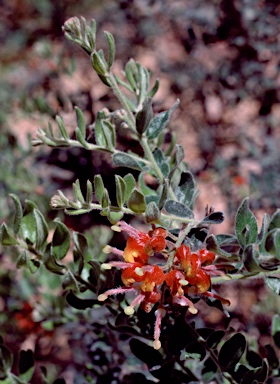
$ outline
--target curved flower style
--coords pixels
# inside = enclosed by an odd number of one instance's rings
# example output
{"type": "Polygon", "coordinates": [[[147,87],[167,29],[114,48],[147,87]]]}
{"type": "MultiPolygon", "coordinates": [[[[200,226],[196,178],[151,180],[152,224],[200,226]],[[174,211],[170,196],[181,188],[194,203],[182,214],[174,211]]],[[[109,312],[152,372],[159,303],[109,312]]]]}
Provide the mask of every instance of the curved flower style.
{"type": "Polygon", "coordinates": [[[122,251],[112,247],[106,247],[106,252],[112,252],[122,257],[125,261],[114,261],[102,264],[103,269],[108,269],[115,267],[122,269],[122,274],[121,276],[124,287],[109,290],[98,296],[98,301],[104,301],[111,295],[120,293],[133,292],[136,296],[124,310],[128,316],[134,313],[134,308],[138,305],[148,313],[154,304],[159,303],[158,309],[155,311],[156,319],[153,345],[155,349],[159,349],[161,345],[159,340],[161,320],[165,315],[168,304],[164,302],[164,286],[169,290],[174,305],[187,306],[190,313],[195,314],[198,312],[194,305],[189,297],[194,294],[198,294],[203,295],[221,300],[223,304],[230,305],[229,301],[211,292],[210,293],[211,281],[210,275],[219,275],[224,273],[217,269],[213,263],[215,260],[215,254],[205,249],[201,249],[194,253],[187,245],[182,244],[177,248],[174,247],[175,244],[166,240],[168,233],[164,228],[154,228],[147,233],[141,232],[121,220],[118,224],[118,230],[123,230],[129,235],[125,249],[122,251]],[[167,260],[166,266],[161,266],[149,263],[155,252],[164,254],[167,260]]]}

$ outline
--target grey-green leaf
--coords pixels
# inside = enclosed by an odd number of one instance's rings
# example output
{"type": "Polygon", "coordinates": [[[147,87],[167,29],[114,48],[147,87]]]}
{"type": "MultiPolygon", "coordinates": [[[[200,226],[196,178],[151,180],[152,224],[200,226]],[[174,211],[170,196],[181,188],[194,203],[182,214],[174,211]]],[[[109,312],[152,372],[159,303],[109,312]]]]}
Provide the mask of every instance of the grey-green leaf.
{"type": "Polygon", "coordinates": [[[149,125],[153,117],[152,100],[149,96],[148,98],[146,98],[143,104],[143,108],[137,113],[136,118],[136,128],[138,133],[142,135],[145,132],[149,125]]]}
{"type": "Polygon", "coordinates": [[[124,180],[126,185],[125,198],[125,199],[126,204],[130,196],[132,191],[136,186],[136,182],[134,176],[131,174],[129,173],[125,175],[123,179],[124,180]]]}
{"type": "Polygon", "coordinates": [[[265,242],[265,250],[272,255],[280,259],[280,229],[276,228],[268,232],[265,242]]]}
{"type": "Polygon", "coordinates": [[[154,152],[153,151],[153,156],[158,166],[159,167],[164,178],[167,178],[169,174],[170,169],[167,160],[166,160],[162,151],[160,148],[156,148],[154,152]]]}
{"type": "Polygon", "coordinates": [[[80,131],[82,137],[85,139],[86,133],[86,128],[84,115],[80,108],[79,109],[76,105],[74,108],[76,113],[77,125],[80,131]]]}
{"type": "Polygon", "coordinates": [[[172,215],[179,217],[191,219],[193,219],[194,215],[192,210],[190,209],[185,205],[181,203],[177,202],[173,200],[167,200],[164,206],[165,211],[169,214],[172,215]]]}
{"type": "Polygon", "coordinates": [[[106,148],[107,148],[111,151],[113,151],[116,145],[116,135],[115,128],[109,121],[105,120],[101,120],[101,124],[106,141],[106,148]]]}
{"type": "Polygon", "coordinates": [[[158,207],[155,202],[151,202],[147,205],[145,215],[147,224],[148,223],[159,223],[160,221],[160,211],[158,207]]]}
{"type": "Polygon", "coordinates": [[[243,261],[244,265],[248,272],[252,273],[253,272],[257,272],[262,270],[262,269],[259,264],[259,253],[255,246],[251,244],[249,244],[244,250],[243,257],[243,261]]]}
{"type": "Polygon", "coordinates": [[[196,184],[193,176],[192,173],[187,171],[188,172],[182,172],[180,181],[180,185],[176,188],[175,193],[175,195],[179,202],[193,209],[198,193],[196,186],[196,184]]]}
{"type": "Polygon", "coordinates": [[[78,201],[82,203],[83,205],[85,202],[81,189],[80,185],[80,181],[77,179],[75,183],[73,183],[73,192],[75,201],[78,201]]]}
{"type": "Polygon", "coordinates": [[[100,175],[96,175],[94,178],[94,185],[95,195],[99,203],[101,204],[103,195],[105,190],[103,181],[101,176],[100,175]]]}
{"type": "Polygon", "coordinates": [[[179,100],[177,100],[172,107],[168,110],[160,113],[152,119],[152,120],[146,132],[148,139],[151,140],[157,137],[160,133],[165,127],[168,123],[173,113],[178,106],[179,104],[179,100]]]}
{"type": "Polygon", "coordinates": [[[107,142],[103,130],[102,123],[101,125],[102,120],[106,118],[105,114],[103,111],[99,111],[97,114],[96,120],[94,128],[96,144],[102,147],[106,147],[107,142]]]}
{"type": "Polygon", "coordinates": [[[122,166],[141,171],[143,170],[147,170],[147,168],[146,164],[139,159],[139,160],[132,156],[128,154],[124,153],[117,153],[113,155],[113,161],[114,165],[118,166],[122,166]]]}
{"type": "Polygon", "coordinates": [[[249,208],[249,203],[248,198],[245,198],[242,203],[238,209],[236,216],[235,223],[235,227],[237,238],[241,246],[243,247],[249,244],[252,244],[256,242],[258,234],[258,227],[256,218],[252,212],[249,208]]]}
{"type": "Polygon", "coordinates": [[[123,207],[124,203],[125,203],[126,189],[126,184],[124,180],[121,176],[117,175],[115,175],[116,191],[116,195],[117,203],[120,208],[123,207]]]}
{"type": "Polygon", "coordinates": [[[108,31],[104,31],[104,33],[106,37],[108,43],[109,49],[108,62],[109,70],[113,64],[115,56],[115,43],[113,35],[109,32],[108,31]]]}

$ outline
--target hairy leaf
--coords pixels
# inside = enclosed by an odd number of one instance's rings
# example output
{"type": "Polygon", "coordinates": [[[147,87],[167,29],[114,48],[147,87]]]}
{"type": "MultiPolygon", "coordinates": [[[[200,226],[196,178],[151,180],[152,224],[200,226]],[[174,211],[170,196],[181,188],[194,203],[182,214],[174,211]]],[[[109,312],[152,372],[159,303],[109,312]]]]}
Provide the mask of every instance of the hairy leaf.
{"type": "Polygon", "coordinates": [[[248,198],[245,198],[242,203],[238,209],[236,216],[235,223],[235,227],[237,238],[241,246],[243,247],[249,244],[252,244],[256,242],[258,234],[258,230],[257,221],[254,215],[249,208],[249,203],[248,198]]]}

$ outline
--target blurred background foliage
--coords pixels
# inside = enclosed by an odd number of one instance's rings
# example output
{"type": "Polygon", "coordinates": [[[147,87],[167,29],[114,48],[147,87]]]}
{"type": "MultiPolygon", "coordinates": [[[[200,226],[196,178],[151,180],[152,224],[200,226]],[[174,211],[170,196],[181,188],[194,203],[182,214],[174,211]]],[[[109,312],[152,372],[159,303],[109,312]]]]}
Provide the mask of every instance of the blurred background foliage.
{"type": "MultiPolygon", "coordinates": [[[[156,113],[169,108],[178,97],[182,102],[171,126],[185,150],[186,160],[196,177],[201,193],[196,209],[199,216],[208,203],[226,213],[226,222],[215,229],[221,232],[231,232],[235,211],[243,197],[250,195],[250,205],[259,218],[265,212],[270,213],[280,206],[280,143],[279,44],[280,6],[277,0],[218,0],[211,2],[204,0],[151,0],[89,1],[11,0],[0,3],[0,105],[0,222],[9,219],[13,208],[7,194],[16,193],[23,200],[32,199],[51,220],[57,214],[50,211],[49,200],[58,188],[70,191],[73,182],[79,177],[82,186],[96,174],[101,173],[108,189],[113,188],[115,170],[108,166],[108,158],[78,148],[61,150],[45,148],[31,149],[30,138],[39,126],[44,127],[59,114],[63,116],[70,131],[75,129],[74,104],[84,111],[88,125],[94,122],[98,110],[103,107],[114,108],[117,100],[101,85],[89,67],[87,57],[63,37],[61,26],[68,17],[83,15],[88,19],[95,18],[101,30],[109,30],[115,37],[117,44],[116,71],[120,71],[131,56],[148,67],[162,81],[154,106],[156,113]]],[[[1,328],[8,336],[7,341],[13,352],[26,346],[36,348],[37,358],[43,364],[55,363],[54,378],[60,372],[66,373],[68,382],[83,383],[91,377],[103,377],[102,383],[118,382],[120,365],[128,375],[136,364],[138,370],[144,369],[138,362],[128,359],[116,334],[105,322],[98,310],[81,313],[66,306],[64,298],[53,298],[53,292],[59,292],[59,278],[55,276],[33,275],[18,272],[8,256],[0,250],[1,328]],[[113,361],[107,361],[112,340],[116,340],[113,361]],[[91,367],[89,376],[81,368],[85,358],[91,367]],[[98,339],[99,345],[93,348],[91,343],[98,339]],[[30,321],[23,324],[21,314],[30,321]]],[[[271,293],[266,302],[260,300],[267,294],[260,281],[250,287],[240,284],[235,289],[236,300],[231,312],[232,320],[266,341],[269,336],[271,316],[279,305],[279,298],[271,293]]],[[[82,232],[87,230],[89,240],[98,226],[107,223],[98,213],[63,219],[70,228],[82,232]]],[[[203,325],[223,323],[222,318],[214,312],[205,314],[203,325]]],[[[136,145],[126,136],[126,132],[121,132],[121,147],[126,148],[136,145]]],[[[100,46],[105,45],[105,39],[100,35],[100,46]]],[[[117,245],[120,239],[113,237],[113,245],[117,245]]],[[[109,241],[109,235],[103,245],[109,241]]]]}

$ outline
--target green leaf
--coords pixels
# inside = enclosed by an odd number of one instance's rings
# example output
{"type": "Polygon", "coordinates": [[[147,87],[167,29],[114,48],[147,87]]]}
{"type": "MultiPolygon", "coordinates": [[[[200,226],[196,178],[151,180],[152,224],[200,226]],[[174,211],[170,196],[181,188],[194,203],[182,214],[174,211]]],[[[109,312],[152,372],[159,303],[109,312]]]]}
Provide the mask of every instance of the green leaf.
{"type": "Polygon", "coordinates": [[[101,51],[98,52],[94,51],[91,55],[91,62],[92,66],[98,75],[100,75],[105,76],[108,70],[108,66],[104,58],[103,52],[101,51]]]}
{"type": "Polygon", "coordinates": [[[59,116],[56,116],[56,121],[61,135],[65,141],[68,141],[69,139],[69,135],[66,129],[63,118],[59,116]]]}
{"type": "Polygon", "coordinates": [[[57,263],[57,262],[54,256],[47,250],[44,255],[43,258],[43,262],[47,270],[48,270],[56,274],[63,275],[64,273],[65,266],[57,263]]]}
{"type": "Polygon", "coordinates": [[[144,178],[145,174],[146,174],[145,172],[141,172],[138,179],[139,186],[142,193],[146,196],[151,196],[149,195],[157,196],[157,192],[146,185],[144,178]]]}
{"type": "Polygon", "coordinates": [[[132,156],[128,154],[124,153],[115,153],[113,156],[113,161],[114,165],[119,166],[123,166],[129,168],[135,169],[140,171],[147,170],[147,166],[140,158],[139,160],[132,156]]]}
{"type": "Polygon", "coordinates": [[[216,349],[218,345],[224,336],[225,335],[225,331],[221,330],[216,330],[218,331],[214,331],[207,339],[207,345],[212,349],[216,349]]]}
{"type": "Polygon", "coordinates": [[[67,270],[67,271],[64,276],[62,283],[62,288],[65,290],[70,290],[76,292],[80,291],[79,290],[78,284],[76,279],[73,274],[70,270],[67,270]]]}
{"type": "Polygon", "coordinates": [[[185,349],[185,357],[194,359],[202,361],[205,358],[206,354],[206,350],[204,346],[201,343],[197,342],[192,342],[194,343],[190,343],[185,349]]]}
{"type": "Polygon", "coordinates": [[[162,356],[160,352],[151,347],[139,340],[132,338],[129,343],[131,351],[136,357],[145,363],[146,363],[149,369],[162,365],[163,360],[162,356]]]}
{"type": "Polygon", "coordinates": [[[82,137],[85,139],[86,135],[86,128],[84,115],[80,108],[79,108],[76,106],[74,107],[76,114],[77,125],[78,127],[82,137]]]}
{"type": "Polygon", "coordinates": [[[18,363],[18,370],[20,379],[25,380],[23,381],[29,382],[31,379],[33,375],[35,367],[34,364],[34,356],[32,350],[28,349],[27,351],[23,350],[20,351],[18,363]]]}
{"type": "Polygon", "coordinates": [[[38,269],[41,265],[40,261],[36,259],[33,259],[27,258],[27,266],[29,270],[32,274],[36,273],[38,269]]]}
{"type": "Polygon", "coordinates": [[[16,267],[19,268],[25,267],[28,266],[28,261],[27,252],[24,250],[19,256],[16,262],[16,267]]]}
{"type": "Polygon", "coordinates": [[[202,222],[202,223],[209,224],[219,224],[223,222],[224,220],[224,214],[221,212],[214,212],[204,218],[202,222]]]}
{"type": "Polygon", "coordinates": [[[101,176],[99,175],[95,175],[94,180],[94,185],[95,195],[99,203],[101,204],[102,200],[105,190],[103,181],[101,176]]]}
{"type": "Polygon", "coordinates": [[[104,33],[106,37],[108,43],[109,49],[108,62],[109,70],[113,64],[115,56],[115,43],[113,35],[109,32],[108,31],[104,31],[104,33]]]}
{"type": "Polygon", "coordinates": [[[246,245],[255,243],[257,239],[258,234],[258,230],[257,221],[254,215],[249,208],[248,198],[245,198],[242,203],[238,209],[236,216],[235,223],[235,229],[238,241],[242,247],[246,246],[246,245]]]}
{"type": "Polygon", "coordinates": [[[87,181],[87,186],[86,199],[86,203],[90,205],[92,203],[93,189],[92,183],[88,180],[87,181]]]}
{"type": "Polygon", "coordinates": [[[160,221],[160,216],[161,214],[159,209],[155,202],[151,202],[147,205],[145,215],[147,224],[148,223],[159,223],[160,221]]]}
{"type": "Polygon", "coordinates": [[[12,199],[14,203],[15,207],[15,215],[14,219],[13,228],[14,234],[17,234],[19,231],[21,225],[21,221],[23,216],[22,207],[19,199],[16,195],[12,194],[10,194],[10,196],[12,199]]]}
{"type": "Polygon", "coordinates": [[[33,210],[36,226],[36,248],[39,249],[43,246],[47,239],[48,235],[48,226],[42,214],[38,209],[34,209],[34,212],[33,210]]]}
{"type": "Polygon", "coordinates": [[[194,212],[185,205],[177,202],[173,200],[167,200],[164,206],[165,211],[169,214],[172,215],[179,217],[183,217],[192,219],[194,217],[193,213],[194,212]]]}
{"type": "Polygon", "coordinates": [[[234,369],[236,365],[240,360],[243,354],[246,349],[246,340],[243,334],[239,333],[237,333],[234,335],[228,340],[224,343],[220,350],[218,357],[219,364],[222,366],[225,371],[228,371],[234,369]]]}
{"type": "Polygon", "coordinates": [[[138,78],[139,94],[138,98],[139,104],[142,104],[144,101],[146,97],[148,90],[149,85],[150,77],[148,70],[139,63],[137,63],[138,71],[138,78]]]}
{"type": "Polygon", "coordinates": [[[272,328],[271,332],[275,343],[278,348],[280,348],[280,316],[277,314],[276,313],[273,317],[272,322],[272,328]]]}
{"type": "Polygon", "coordinates": [[[135,188],[134,188],[130,196],[127,204],[129,209],[136,213],[144,213],[146,209],[146,207],[145,198],[143,194],[135,188]]]}
{"type": "Polygon", "coordinates": [[[84,256],[86,253],[88,249],[88,245],[87,240],[85,236],[78,232],[74,232],[73,235],[74,243],[76,248],[80,254],[84,256]]]}
{"type": "Polygon", "coordinates": [[[22,236],[24,240],[30,242],[28,243],[34,244],[36,241],[36,221],[34,213],[34,208],[35,210],[36,206],[32,201],[26,200],[25,203],[25,207],[21,224],[21,230],[22,236]]]}
{"type": "Polygon", "coordinates": [[[173,113],[178,106],[179,104],[179,100],[177,100],[172,107],[168,110],[160,113],[152,119],[152,120],[146,132],[147,136],[148,139],[151,140],[157,137],[160,133],[165,127],[168,123],[173,113]]]}
{"type": "Polygon", "coordinates": [[[8,347],[3,344],[0,344],[0,372],[8,373],[11,370],[13,362],[13,357],[12,353],[8,347]]]}
{"type": "Polygon", "coordinates": [[[151,90],[148,93],[148,97],[153,98],[154,94],[155,95],[159,88],[160,83],[159,79],[156,79],[155,83],[151,90]]]}
{"type": "Polygon", "coordinates": [[[123,218],[124,213],[122,212],[114,212],[110,211],[107,213],[107,217],[109,221],[113,224],[115,224],[123,218]]]}
{"type": "Polygon", "coordinates": [[[206,245],[207,249],[215,253],[216,254],[225,258],[228,260],[233,261],[238,261],[239,258],[238,257],[237,253],[232,252],[230,253],[221,248],[217,237],[214,235],[212,234],[206,238],[206,245]]]}
{"type": "Polygon", "coordinates": [[[80,183],[78,179],[77,179],[75,183],[73,183],[73,188],[74,200],[77,201],[81,202],[83,205],[85,202],[80,186],[80,183]]]}
{"type": "Polygon", "coordinates": [[[134,176],[131,174],[129,173],[124,176],[124,180],[126,185],[125,200],[126,204],[133,190],[136,186],[136,182],[134,176]]]}
{"type": "Polygon", "coordinates": [[[10,231],[6,224],[4,223],[3,223],[0,228],[0,234],[1,244],[3,245],[7,245],[7,246],[11,245],[15,245],[18,243],[17,240],[10,231]]]}
{"type": "Polygon", "coordinates": [[[81,299],[75,295],[71,290],[66,297],[66,300],[69,305],[77,309],[82,310],[89,308],[91,308],[96,304],[100,304],[100,302],[98,300],[94,299],[81,299]]]}
{"type": "Polygon", "coordinates": [[[270,222],[268,230],[269,231],[273,229],[280,229],[280,209],[278,209],[272,216],[270,222]]]}
{"type": "Polygon", "coordinates": [[[81,131],[79,127],[76,127],[75,132],[76,138],[83,147],[88,150],[90,149],[90,147],[86,140],[85,139],[82,132],[81,131]]]}
{"type": "Polygon", "coordinates": [[[267,235],[265,242],[265,250],[270,254],[280,259],[280,229],[276,228],[271,230],[270,230],[267,235]]]}
{"type": "Polygon", "coordinates": [[[101,203],[102,208],[106,208],[109,207],[110,203],[111,203],[110,201],[109,194],[107,189],[104,189],[104,191],[101,203]]]}
{"type": "Polygon", "coordinates": [[[128,81],[134,91],[135,93],[137,89],[137,82],[136,78],[137,78],[138,71],[136,63],[133,59],[130,59],[126,65],[125,68],[125,74],[128,81]]]}
{"type": "Polygon", "coordinates": [[[280,295],[280,278],[276,277],[265,277],[265,282],[268,287],[275,293],[278,295],[280,295]]]}
{"type": "Polygon", "coordinates": [[[153,156],[157,164],[161,171],[164,178],[167,178],[170,170],[169,165],[165,158],[161,149],[157,147],[153,153],[153,156]]]}
{"type": "Polygon", "coordinates": [[[116,195],[117,203],[120,208],[123,207],[124,203],[125,203],[126,189],[126,184],[124,180],[121,176],[117,175],[115,175],[116,191],[116,195]]]}
{"type": "Polygon", "coordinates": [[[65,257],[70,247],[70,236],[68,228],[62,223],[58,220],[55,220],[56,224],[56,228],[54,234],[53,233],[51,252],[54,256],[56,259],[61,260],[65,257]]]}
{"type": "Polygon", "coordinates": [[[149,96],[148,98],[146,98],[143,104],[143,108],[137,113],[136,118],[136,129],[138,133],[142,135],[147,129],[153,117],[152,100],[149,96]]]}

